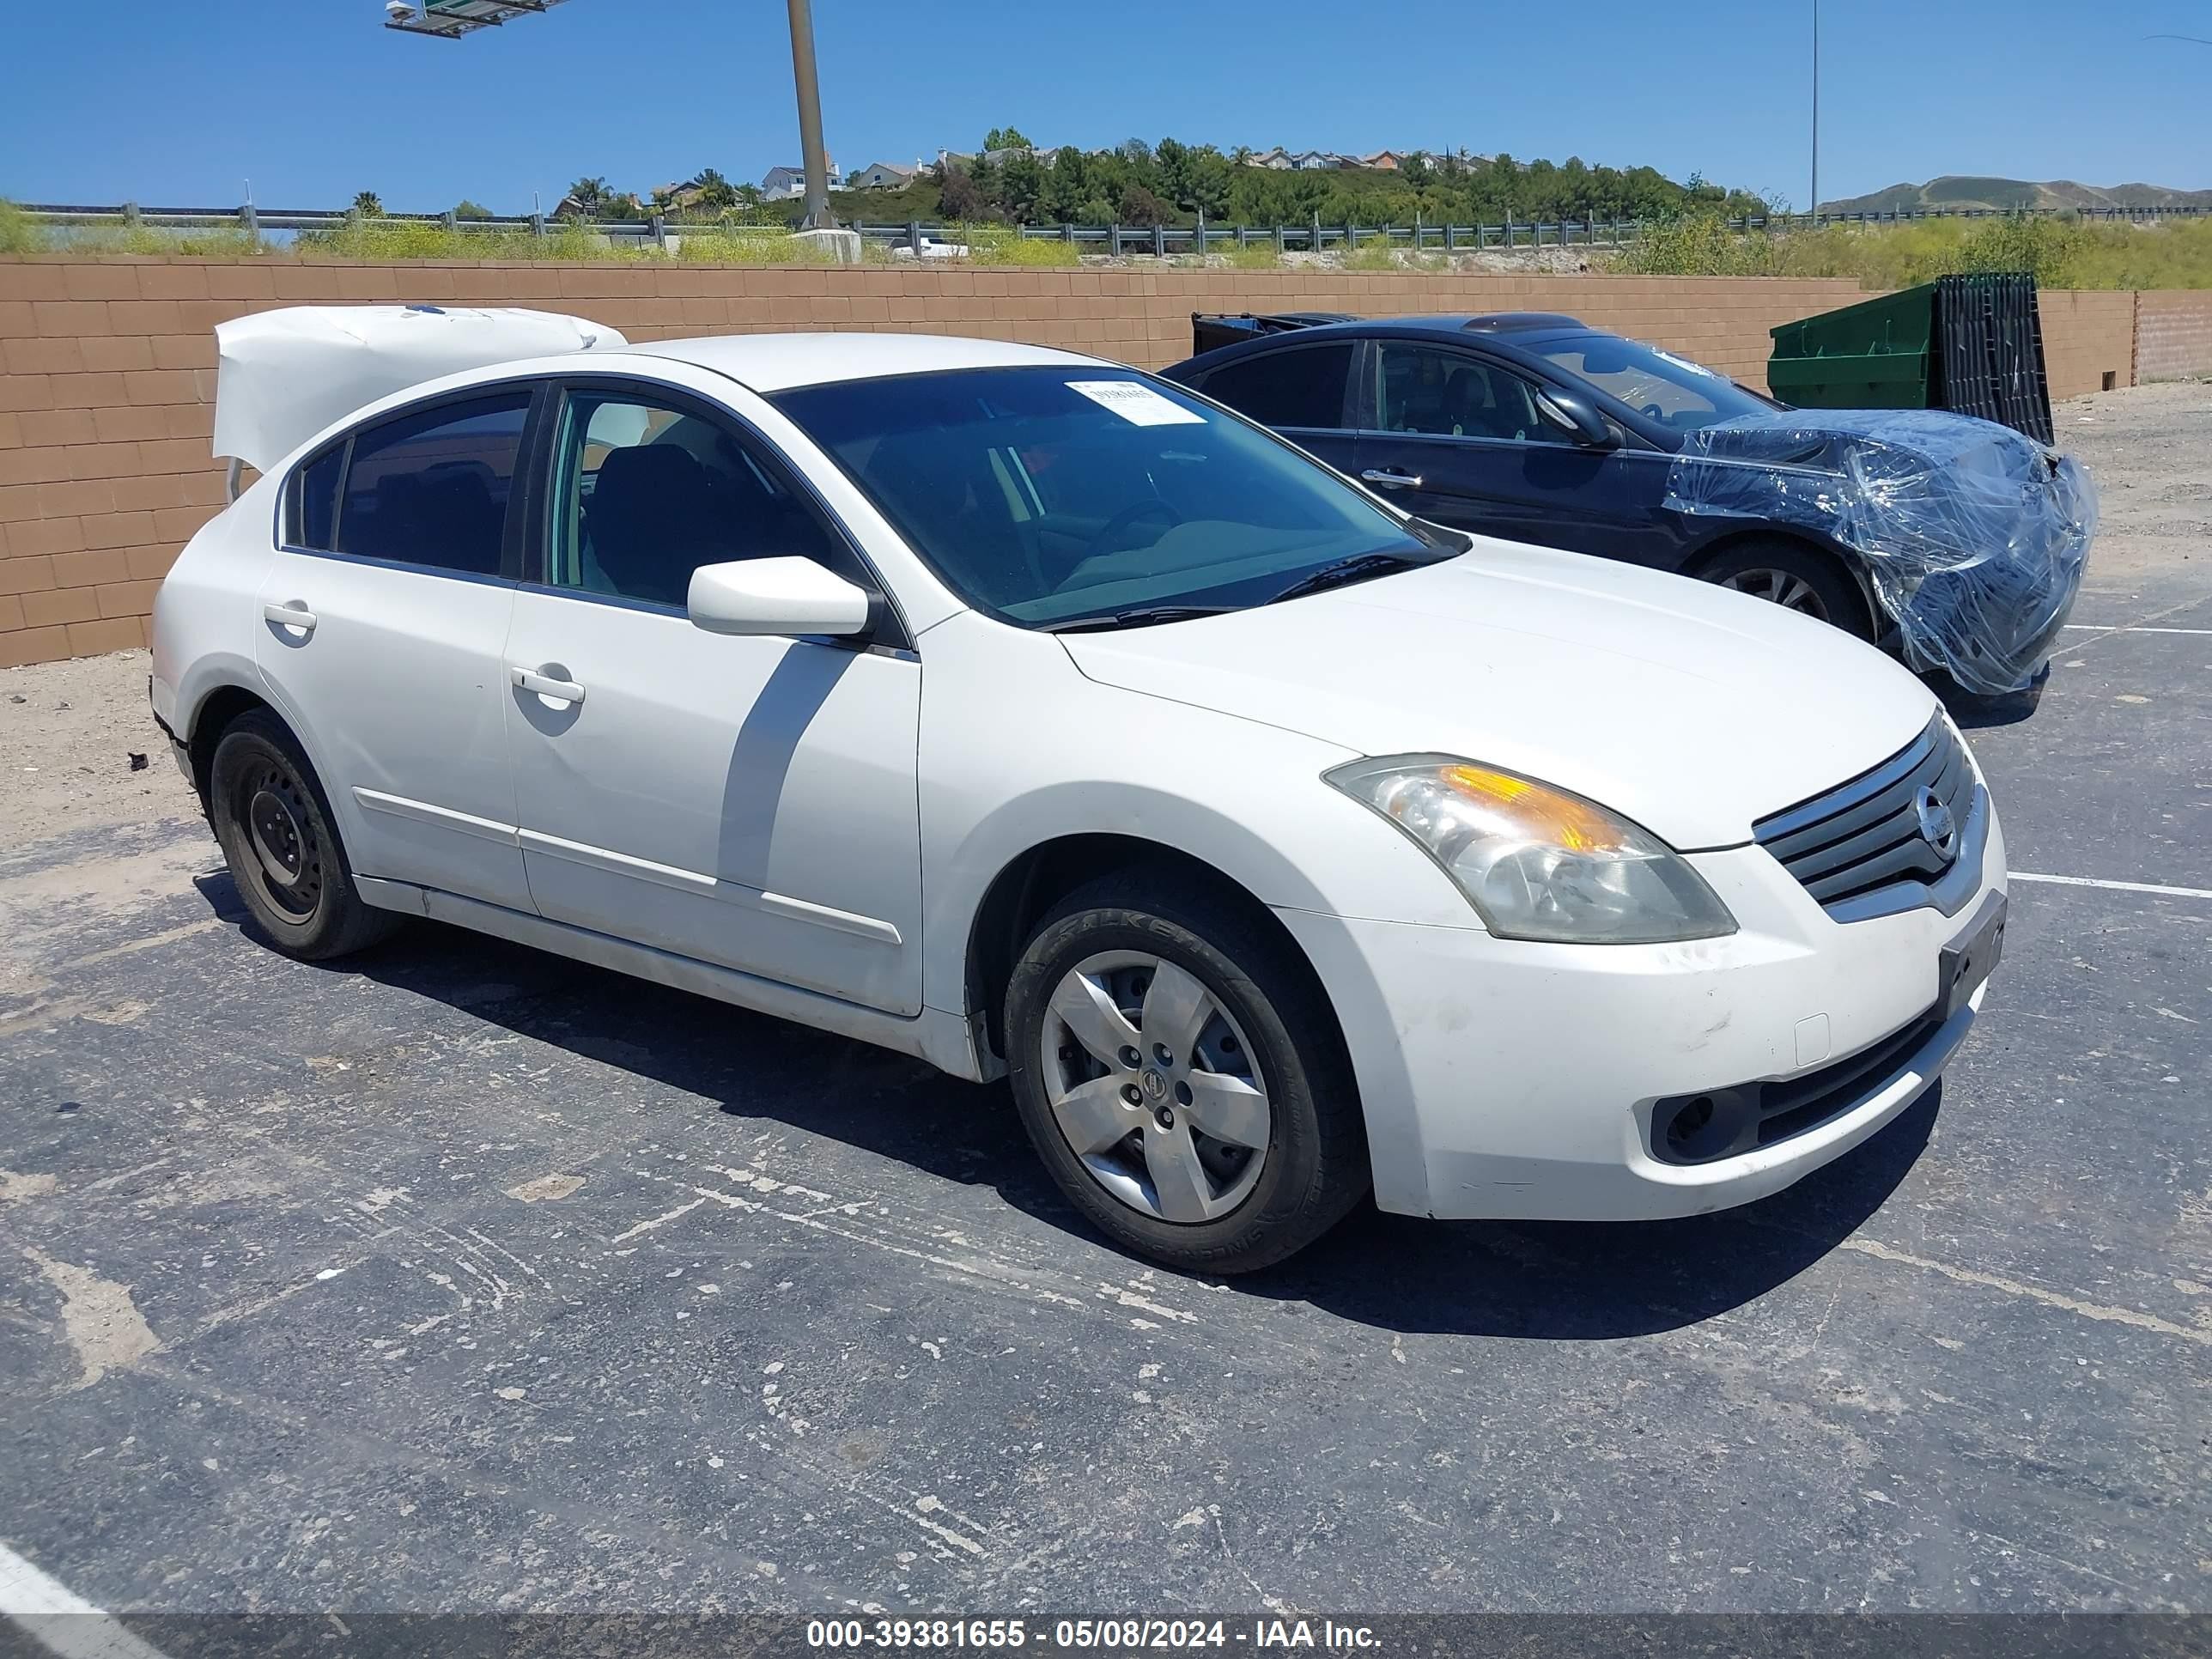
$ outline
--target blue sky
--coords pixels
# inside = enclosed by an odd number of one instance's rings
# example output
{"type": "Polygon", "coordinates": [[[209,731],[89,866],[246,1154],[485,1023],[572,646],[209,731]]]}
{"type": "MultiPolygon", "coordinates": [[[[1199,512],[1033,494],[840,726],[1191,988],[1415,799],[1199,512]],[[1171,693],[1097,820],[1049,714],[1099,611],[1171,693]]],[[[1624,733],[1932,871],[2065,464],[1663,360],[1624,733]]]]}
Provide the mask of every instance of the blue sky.
{"type": "MultiPolygon", "coordinates": [[[[829,148],[848,167],[973,146],[992,125],[1015,124],[1037,142],[1104,146],[1130,137],[1342,149],[1446,148],[1656,167],[1804,200],[1808,193],[1809,0],[1710,0],[1687,4],[1401,0],[1369,9],[1306,0],[1194,4],[1187,0],[1031,0],[1026,4],[816,0],[829,148]]],[[[112,0],[80,3],[12,8],[0,83],[0,195],[31,201],[216,206],[241,200],[246,178],[263,206],[321,208],[374,188],[393,210],[439,210],[467,196],[503,212],[551,204],[580,173],[641,191],[712,165],[740,180],[798,155],[784,7],[772,0],[573,0],[554,13],[452,43],[386,31],[380,0],[112,0]]],[[[1948,172],[2212,187],[2212,46],[2143,39],[2159,32],[2212,37],[2212,7],[2199,0],[1827,0],[1823,8],[1822,196],[1831,198],[1948,172]]]]}

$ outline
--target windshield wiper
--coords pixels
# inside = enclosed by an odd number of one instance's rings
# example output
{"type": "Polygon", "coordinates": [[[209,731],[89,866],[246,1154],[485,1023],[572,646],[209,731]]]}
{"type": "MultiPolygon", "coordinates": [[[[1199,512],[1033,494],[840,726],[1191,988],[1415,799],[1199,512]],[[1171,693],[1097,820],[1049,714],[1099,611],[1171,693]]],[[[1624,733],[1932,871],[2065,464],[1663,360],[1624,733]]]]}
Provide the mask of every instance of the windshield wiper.
{"type": "Polygon", "coordinates": [[[1265,603],[1273,604],[1303,596],[1394,570],[1419,567],[1434,562],[1394,553],[1376,552],[1353,556],[1316,568],[1274,593],[1265,603]]]}
{"type": "Polygon", "coordinates": [[[1239,605],[1178,605],[1135,608],[1109,613],[1083,615],[1042,625],[1038,631],[1054,633],[1105,631],[1121,628],[1147,626],[1224,613],[1246,608],[1239,605]]]}

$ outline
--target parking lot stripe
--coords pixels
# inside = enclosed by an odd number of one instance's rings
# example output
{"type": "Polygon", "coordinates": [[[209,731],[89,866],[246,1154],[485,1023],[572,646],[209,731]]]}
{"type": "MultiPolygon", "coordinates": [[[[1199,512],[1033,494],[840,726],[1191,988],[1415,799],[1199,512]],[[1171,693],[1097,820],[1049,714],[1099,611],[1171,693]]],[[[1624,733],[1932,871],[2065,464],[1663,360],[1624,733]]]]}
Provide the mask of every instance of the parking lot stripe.
{"type": "Polygon", "coordinates": [[[2202,636],[2212,636],[2212,629],[2197,629],[2136,626],[2125,624],[2108,627],[2101,624],[2064,624],[2064,629],[2069,631],[2087,631],[2107,634],[2122,633],[2135,633],[2202,636]]]}
{"type": "Polygon", "coordinates": [[[2012,871],[2008,872],[2009,879],[2029,883],[2075,886],[2196,899],[2212,899],[2212,890],[2110,879],[2012,871]]]}
{"type": "Polygon", "coordinates": [[[5,1547],[0,1544],[0,1615],[4,1615],[40,1644],[64,1659],[165,1659],[161,1651],[131,1633],[113,1616],[82,1598],[5,1547]]]}
{"type": "Polygon", "coordinates": [[[2124,1325],[2212,1347],[2212,1330],[2196,1329],[2136,1310],[2092,1303],[2080,1297],[2037,1287],[2018,1280],[1908,1253],[1874,1240],[1854,1237],[1842,1241],[1839,1249],[1893,1263],[1936,1273],[1958,1283],[1979,1286],[2096,1321],[2124,1325]]]}
{"type": "Polygon", "coordinates": [[[2085,650],[2117,634],[2126,632],[2142,633],[2153,631],[2154,626],[2175,615],[2190,611],[2203,602],[2200,597],[2182,601],[2147,615],[2132,623],[2112,625],[2086,624],[2065,624],[2066,628],[2091,633],[2093,637],[2069,648],[2076,652],[2085,650]]]}

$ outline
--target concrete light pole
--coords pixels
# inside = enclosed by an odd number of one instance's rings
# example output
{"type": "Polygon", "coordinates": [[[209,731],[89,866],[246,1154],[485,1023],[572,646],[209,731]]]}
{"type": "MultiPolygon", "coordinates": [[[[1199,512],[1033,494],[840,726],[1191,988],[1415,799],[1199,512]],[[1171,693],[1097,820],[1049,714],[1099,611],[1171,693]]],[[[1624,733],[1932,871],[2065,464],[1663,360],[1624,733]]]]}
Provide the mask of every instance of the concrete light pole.
{"type": "Polygon", "coordinates": [[[1819,106],[1820,92],[1819,66],[1820,54],[1820,0],[1812,0],[1813,23],[1811,107],[1811,200],[1808,210],[1816,226],[1819,210],[1819,154],[1820,125],[1819,106]]]}
{"type": "Polygon", "coordinates": [[[827,163],[822,131],[811,0],[788,0],[788,15],[805,178],[803,229],[835,229],[836,223],[827,202],[827,163]]]}

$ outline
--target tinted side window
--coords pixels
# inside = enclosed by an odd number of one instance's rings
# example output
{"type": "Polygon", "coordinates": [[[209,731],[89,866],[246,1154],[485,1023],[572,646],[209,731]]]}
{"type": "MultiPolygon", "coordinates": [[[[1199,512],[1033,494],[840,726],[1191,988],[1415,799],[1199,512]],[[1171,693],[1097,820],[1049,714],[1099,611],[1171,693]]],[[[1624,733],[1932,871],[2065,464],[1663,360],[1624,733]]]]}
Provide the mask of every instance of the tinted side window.
{"type": "Polygon", "coordinates": [[[1384,342],[1376,352],[1378,425],[1386,431],[1553,443],[1571,441],[1568,435],[1538,414],[1529,383],[1509,371],[1455,351],[1422,345],[1384,342]]]}
{"type": "Polygon", "coordinates": [[[404,415],[360,431],[354,439],[337,526],[337,551],[476,574],[496,575],[501,570],[505,517],[532,394],[525,390],[404,415]]]}
{"type": "Polygon", "coordinates": [[[1200,387],[1206,394],[1263,424],[1273,427],[1334,428],[1344,425],[1343,405],[1354,349],[1352,343],[1345,342],[1259,353],[1213,371],[1200,387]]]}
{"type": "Polygon", "coordinates": [[[284,540],[290,546],[325,551],[333,550],[338,495],[345,458],[345,444],[342,441],[301,467],[293,475],[284,540]]]}
{"type": "Polygon", "coordinates": [[[809,557],[849,575],[851,558],[810,505],[801,501],[728,425],[631,394],[577,391],[569,396],[563,417],[552,500],[547,581],[553,586],[680,607],[685,604],[691,574],[698,566],[753,558],[794,556],[809,557]]]}

